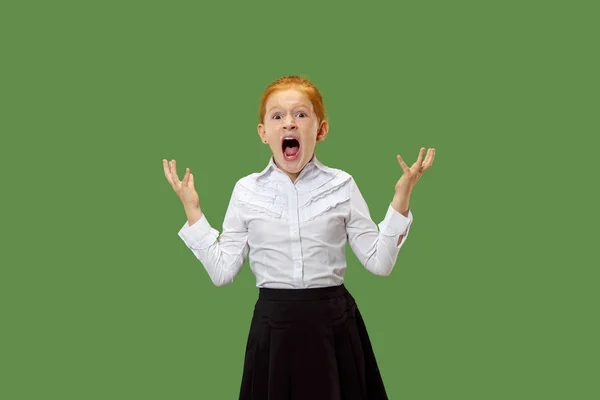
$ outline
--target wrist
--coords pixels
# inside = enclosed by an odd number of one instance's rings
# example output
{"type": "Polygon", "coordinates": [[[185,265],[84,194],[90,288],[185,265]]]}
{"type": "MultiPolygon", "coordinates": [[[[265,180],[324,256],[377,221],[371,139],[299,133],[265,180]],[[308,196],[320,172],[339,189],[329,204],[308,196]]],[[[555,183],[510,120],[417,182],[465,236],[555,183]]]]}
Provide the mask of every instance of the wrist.
{"type": "Polygon", "coordinates": [[[190,226],[200,220],[202,216],[202,212],[200,208],[198,207],[184,207],[188,222],[190,226]]]}
{"type": "Polygon", "coordinates": [[[403,215],[403,216],[408,217],[409,205],[409,196],[401,196],[397,194],[395,194],[393,199],[391,203],[392,208],[396,211],[403,215]]]}
{"type": "Polygon", "coordinates": [[[190,205],[185,205],[184,203],[184,209],[187,211],[195,211],[200,210],[200,207],[198,205],[194,206],[190,205]]]}

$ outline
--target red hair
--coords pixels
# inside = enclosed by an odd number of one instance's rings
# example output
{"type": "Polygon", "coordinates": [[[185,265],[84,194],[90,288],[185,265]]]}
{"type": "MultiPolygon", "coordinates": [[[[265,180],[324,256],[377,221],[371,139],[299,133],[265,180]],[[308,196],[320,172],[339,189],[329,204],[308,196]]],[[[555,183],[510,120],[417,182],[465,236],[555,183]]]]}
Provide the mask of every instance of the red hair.
{"type": "Polygon", "coordinates": [[[274,92],[279,90],[294,89],[298,89],[307,95],[311,102],[319,123],[325,119],[325,111],[322,97],[318,89],[307,79],[297,76],[284,76],[271,83],[266,89],[262,96],[260,103],[259,112],[260,122],[263,123],[266,111],[266,105],[268,97],[274,92]]]}

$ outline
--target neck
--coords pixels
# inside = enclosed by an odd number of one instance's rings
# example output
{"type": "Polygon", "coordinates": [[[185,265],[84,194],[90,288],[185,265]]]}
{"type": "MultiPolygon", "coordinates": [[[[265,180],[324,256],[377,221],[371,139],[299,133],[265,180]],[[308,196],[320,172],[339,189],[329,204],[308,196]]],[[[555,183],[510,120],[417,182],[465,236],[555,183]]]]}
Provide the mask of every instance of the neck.
{"type": "Polygon", "coordinates": [[[313,161],[315,156],[314,152],[310,160],[303,167],[298,173],[291,173],[279,166],[275,160],[273,156],[273,161],[275,165],[291,179],[292,183],[295,183],[299,175],[306,167],[309,163],[313,161]]]}
{"type": "Polygon", "coordinates": [[[285,172],[290,178],[293,184],[297,180],[299,173],[290,173],[286,171],[285,172]]]}

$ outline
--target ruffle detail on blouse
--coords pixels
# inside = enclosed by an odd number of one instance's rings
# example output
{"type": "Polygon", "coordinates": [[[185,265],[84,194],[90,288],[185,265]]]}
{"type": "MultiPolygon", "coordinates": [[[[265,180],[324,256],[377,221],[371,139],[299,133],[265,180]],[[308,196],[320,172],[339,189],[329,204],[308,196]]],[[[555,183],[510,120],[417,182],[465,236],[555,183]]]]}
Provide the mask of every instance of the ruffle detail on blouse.
{"type": "Polygon", "coordinates": [[[300,207],[300,214],[301,222],[307,222],[316,218],[323,214],[329,210],[336,207],[341,204],[350,200],[351,192],[351,184],[352,177],[347,174],[343,173],[338,175],[325,184],[306,194],[300,207]]]}
{"type": "MultiPolygon", "coordinates": [[[[324,184],[314,189],[308,193],[302,196],[303,198],[300,205],[301,209],[332,195],[339,195],[346,196],[337,192],[350,188],[345,186],[351,180],[351,176],[347,174],[337,174],[334,178],[329,180],[324,184]]],[[[348,189],[347,194],[349,199],[350,192],[348,189]]]]}
{"type": "Polygon", "coordinates": [[[270,196],[274,192],[281,194],[279,183],[275,181],[268,180],[263,177],[256,179],[252,179],[251,180],[252,176],[244,178],[244,183],[240,183],[244,188],[259,195],[266,195],[270,196]]]}
{"type": "Polygon", "coordinates": [[[277,190],[272,189],[270,191],[257,185],[246,185],[239,182],[236,192],[236,199],[239,204],[252,210],[276,218],[283,218],[287,213],[287,202],[286,197],[277,190]],[[272,192],[276,192],[276,196],[273,196],[272,192]]]}

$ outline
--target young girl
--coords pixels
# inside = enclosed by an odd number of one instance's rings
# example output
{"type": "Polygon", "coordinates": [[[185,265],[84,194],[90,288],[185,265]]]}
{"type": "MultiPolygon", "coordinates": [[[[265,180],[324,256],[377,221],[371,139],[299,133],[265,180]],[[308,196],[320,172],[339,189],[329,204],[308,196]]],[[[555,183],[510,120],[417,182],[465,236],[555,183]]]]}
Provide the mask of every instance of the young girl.
{"type": "Polygon", "coordinates": [[[375,275],[386,276],[391,273],[402,245],[405,241],[413,218],[409,208],[410,195],[419,178],[433,164],[435,149],[429,149],[424,160],[424,148],[420,149],[417,161],[409,168],[398,154],[398,161],[404,172],[395,186],[395,194],[378,229],[370,217],[368,206],[351,175],[341,170],[325,166],[314,155],[315,144],[325,139],[329,129],[320,92],[311,82],[295,75],[278,79],[268,86],[261,100],[258,133],[262,142],[270,147],[273,154],[264,170],[241,178],[235,185],[224,220],[222,234],[212,228],[201,209],[190,169],[186,168],[183,180],[179,182],[175,160],[163,162],[165,176],[183,203],[188,219],[178,234],[204,267],[215,285],[222,286],[231,283],[248,257],[259,291],[247,342],[240,393],[242,400],[313,400],[388,399],[363,319],[354,299],[343,284],[346,266],[345,245],[347,240],[363,266],[375,275]]]}

